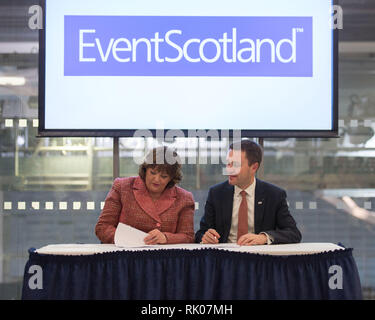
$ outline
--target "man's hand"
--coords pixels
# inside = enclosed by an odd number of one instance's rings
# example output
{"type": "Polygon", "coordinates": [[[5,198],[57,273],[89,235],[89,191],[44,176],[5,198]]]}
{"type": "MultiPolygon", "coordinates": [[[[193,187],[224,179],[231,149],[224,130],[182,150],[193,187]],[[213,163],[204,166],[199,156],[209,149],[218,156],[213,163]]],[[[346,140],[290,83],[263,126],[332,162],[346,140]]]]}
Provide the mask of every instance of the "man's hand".
{"type": "Polygon", "coordinates": [[[257,234],[249,233],[240,237],[237,242],[238,245],[262,245],[267,244],[267,236],[264,234],[257,234]]]}
{"type": "Polygon", "coordinates": [[[216,230],[212,229],[208,229],[205,233],[202,238],[202,243],[205,244],[215,244],[219,243],[219,240],[220,236],[216,230]]]}
{"type": "Polygon", "coordinates": [[[159,244],[163,244],[167,243],[167,241],[166,237],[160,230],[156,229],[150,231],[148,236],[146,236],[144,240],[145,244],[150,245],[159,244]]]}

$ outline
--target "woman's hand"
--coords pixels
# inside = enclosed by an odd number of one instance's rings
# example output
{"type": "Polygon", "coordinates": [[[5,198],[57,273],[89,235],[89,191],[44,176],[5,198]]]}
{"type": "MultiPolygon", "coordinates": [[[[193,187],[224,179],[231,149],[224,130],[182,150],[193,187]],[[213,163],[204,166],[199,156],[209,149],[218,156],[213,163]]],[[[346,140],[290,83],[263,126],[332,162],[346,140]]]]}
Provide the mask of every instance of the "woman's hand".
{"type": "Polygon", "coordinates": [[[150,245],[159,244],[163,244],[167,243],[167,241],[166,237],[160,230],[156,229],[154,229],[147,234],[149,234],[144,240],[145,244],[150,245]]]}

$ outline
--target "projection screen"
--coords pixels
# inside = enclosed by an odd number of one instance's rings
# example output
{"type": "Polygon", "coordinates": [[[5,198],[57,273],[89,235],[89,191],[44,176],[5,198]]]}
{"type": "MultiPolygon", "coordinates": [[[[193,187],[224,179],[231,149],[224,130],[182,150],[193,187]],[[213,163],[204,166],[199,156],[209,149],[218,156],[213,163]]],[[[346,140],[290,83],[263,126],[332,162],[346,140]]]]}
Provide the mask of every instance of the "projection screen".
{"type": "Polygon", "coordinates": [[[337,49],[337,31],[332,24],[334,2],[325,0],[235,0],[231,1],[213,0],[198,1],[146,0],[129,1],[119,0],[43,0],[44,27],[40,31],[39,104],[39,136],[133,136],[136,130],[179,129],[183,132],[190,130],[240,130],[243,137],[337,137],[338,124],[337,49]]]}

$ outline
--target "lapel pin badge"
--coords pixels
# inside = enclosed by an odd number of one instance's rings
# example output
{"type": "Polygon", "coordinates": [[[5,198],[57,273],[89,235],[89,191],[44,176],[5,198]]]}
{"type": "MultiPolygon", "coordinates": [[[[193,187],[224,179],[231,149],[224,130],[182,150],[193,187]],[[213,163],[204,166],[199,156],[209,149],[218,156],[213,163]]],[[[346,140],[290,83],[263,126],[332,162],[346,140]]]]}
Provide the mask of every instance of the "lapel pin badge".
{"type": "Polygon", "coordinates": [[[264,203],[262,201],[258,201],[259,206],[260,205],[264,203]]]}

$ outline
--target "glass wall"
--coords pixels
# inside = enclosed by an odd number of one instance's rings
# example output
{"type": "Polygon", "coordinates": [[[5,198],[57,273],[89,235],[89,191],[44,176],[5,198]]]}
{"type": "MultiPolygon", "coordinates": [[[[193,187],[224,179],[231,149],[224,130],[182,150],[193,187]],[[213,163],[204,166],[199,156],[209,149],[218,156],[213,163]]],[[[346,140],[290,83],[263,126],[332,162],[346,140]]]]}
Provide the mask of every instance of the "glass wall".
{"type": "MultiPolygon", "coordinates": [[[[23,273],[28,254],[28,249],[56,243],[98,243],[94,233],[94,227],[113,178],[113,142],[111,138],[37,138],[38,114],[38,54],[35,48],[38,38],[37,30],[27,30],[28,15],[27,6],[16,7],[9,4],[5,12],[2,6],[0,16],[7,19],[8,24],[3,28],[13,40],[5,39],[4,30],[0,36],[0,77],[17,77],[18,81],[0,83],[0,299],[20,299],[23,273]],[[16,42],[20,42],[28,48],[16,49],[16,42]]],[[[265,139],[264,169],[258,177],[287,189],[290,209],[303,235],[303,242],[330,242],[354,248],[354,254],[359,270],[365,298],[375,299],[375,89],[375,60],[367,55],[345,53],[340,55],[339,101],[340,139],[265,139]]],[[[193,164],[193,160],[183,168],[184,176],[181,186],[193,192],[196,201],[195,228],[199,226],[209,186],[224,180],[221,164],[193,164]]],[[[124,137],[120,141],[120,176],[137,175],[138,167],[133,160],[133,152],[139,148],[139,141],[124,137]]],[[[198,162],[199,151],[206,145],[204,140],[192,139],[188,142],[181,140],[180,151],[198,162]]],[[[226,141],[219,141],[212,152],[225,152],[226,141]]]]}

